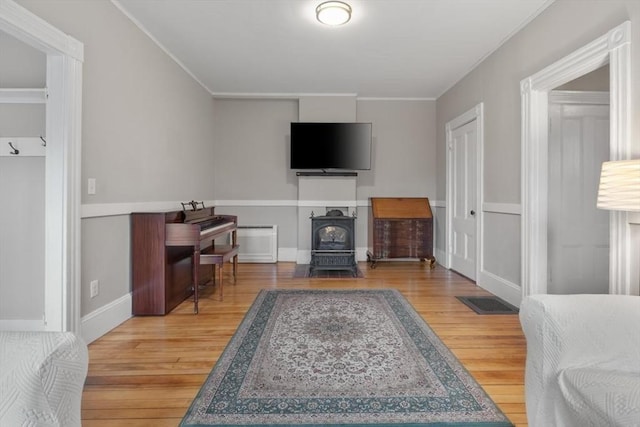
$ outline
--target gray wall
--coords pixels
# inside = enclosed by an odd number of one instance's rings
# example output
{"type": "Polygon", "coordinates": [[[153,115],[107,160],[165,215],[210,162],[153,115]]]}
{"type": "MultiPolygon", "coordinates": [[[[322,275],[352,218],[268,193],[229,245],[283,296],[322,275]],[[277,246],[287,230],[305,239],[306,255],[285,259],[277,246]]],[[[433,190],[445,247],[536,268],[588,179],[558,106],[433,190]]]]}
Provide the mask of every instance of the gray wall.
{"type": "Polygon", "coordinates": [[[608,64],[607,65],[582,76],[556,88],[556,90],[577,91],[600,91],[609,92],[609,83],[610,77],[609,72],[610,68],[608,64]]]}
{"type": "MultiPolygon", "coordinates": [[[[289,123],[298,120],[297,100],[286,100],[216,99],[214,115],[216,145],[213,172],[216,182],[216,200],[295,200],[297,196],[297,179],[294,171],[289,170],[289,123]]],[[[359,100],[356,104],[357,111],[356,120],[360,122],[372,122],[373,136],[372,169],[368,171],[358,171],[358,200],[365,200],[369,197],[394,196],[435,197],[436,146],[435,101],[359,100]]]]}
{"type": "MultiPolygon", "coordinates": [[[[92,204],[201,199],[210,200],[214,198],[214,177],[211,171],[214,155],[213,118],[213,101],[209,93],[201,87],[108,0],[83,1],[65,0],[22,0],[18,3],[64,32],[84,43],[82,149],[82,204],[92,204]],[[96,178],[97,194],[86,195],[87,178],[96,178]]],[[[128,215],[82,219],[82,316],[130,292],[129,229],[128,215]],[[89,280],[100,280],[100,294],[94,300],[88,300],[89,280]]]]}
{"type": "MultiPolygon", "coordinates": [[[[297,118],[297,100],[214,100],[108,0],[19,0],[20,4],[85,44],[83,107],[82,175],[84,205],[175,200],[296,200],[296,176],[288,168],[288,123],[297,118]],[[97,195],[86,195],[86,178],[97,179],[97,195]]],[[[434,200],[445,200],[445,123],[480,102],[485,102],[485,200],[490,203],[520,204],[520,80],[587,43],[628,18],[640,26],[640,1],[588,1],[559,0],[436,101],[356,101],[357,121],[373,121],[374,137],[373,169],[358,176],[358,199],[363,200],[371,196],[426,196],[434,200]]],[[[89,280],[100,279],[101,293],[94,301],[83,298],[83,316],[129,292],[128,216],[83,219],[82,292],[87,295],[89,280]]],[[[494,272],[512,281],[519,279],[519,221],[499,215],[488,219],[485,260],[494,272]]],[[[296,240],[290,220],[296,217],[295,206],[242,206],[225,206],[219,211],[240,214],[240,222],[253,223],[260,221],[280,224],[281,246],[293,245],[296,240]]],[[[633,31],[633,69],[638,70],[640,55],[640,32],[633,31]]],[[[632,99],[639,99],[638,84],[633,86],[632,99]]],[[[634,135],[639,135],[640,121],[634,121],[634,135]]],[[[443,240],[441,229],[437,230],[438,241],[443,240]]],[[[631,117],[639,116],[637,104],[631,117]]]]}
{"type": "Polygon", "coordinates": [[[42,88],[45,86],[46,74],[46,57],[43,53],[4,33],[0,32],[0,88],[42,88]]]}
{"type": "Polygon", "coordinates": [[[360,172],[358,178],[358,199],[362,200],[371,197],[428,197],[432,200],[436,200],[436,142],[435,101],[374,101],[362,100],[357,102],[357,120],[363,122],[373,122],[373,139],[372,170],[360,172]]]}
{"type": "MultiPolygon", "coordinates": [[[[298,120],[298,100],[215,99],[214,103],[215,143],[214,173],[216,201],[265,201],[265,206],[226,206],[216,209],[220,213],[236,213],[240,225],[278,225],[279,248],[297,248],[297,214],[298,180],[294,171],[289,170],[290,122],[298,120]]],[[[358,171],[357,184],[357,199],[362,203],[370,197],[394,196],[435,197],[435,146],[435,101],[377,100],[359,100],[352,105],[345,99],[352,111],[355,107],[355,121],[372,122],[373,138],[372,167],[371,171],[358,171]]],[[[359,208],[358,212],[357,247],[366,248],[366,208],[359,208]]],[[[305,110],[316,118],[325,111],[307,98],[303,104],[317,107],[311,112],[305,110]]],[[[326,101],[334,105],[342,105],[334,99],[326,101]]]]}
{"type": "Polygon", "coordinates": [[[212,118],[215,125],[215,154],[211,168],[216,183],[215,192],[217,200],[297,200],[297,180],[295,172],[289,169],[289,146],[290,122],[298,120],[298,102],[294,100],[268,100],[216,99],[212,118]]]}
{"type": "Polygon", "coordinates": [[[211,170],[215,178],[216,185],[215,190],[216,200],[227,201],[263,201],[262,206],[239,206],[227,205],[215,209],[217,213],[238,215],[239,225],[278,225],[278,247],[283,248],[295,248],[297,244],[297,208],[294,202],[297,198],[297,178],[295,172],[289,169],[289,144],[290,122],[298,120],[298,100],[215,99],[214,103],[215,153],[211,170]]]}
{"type": "MultiPolygon", "coordinates": [[[[484,185],[485,203],[521,204],[520,186],[520,150],[521,144],[520,81],[594,40],[626,20],[632,20],[632,70],[632,99],[640,99],[640,85],[633,79],[640,65],[640,34],[637,30],[640,25],[640,2],[633,0],[620,1],[612,0],[602,1],[558,0],[508,41],[457,84],[437,99],[437,199],[444,200],[446,190],[446,140],[444,131],[446,123],[479,103],[484,101],[485,123],[485,144],[484,185]]],[[[485,266],[492,273],[520,284],[520,236],[519,217],[515,224],[512,215],[496,213],[487,217],[484,246],[485,266]]],[[[635,102],[630,117],[640,117],[640,106],[635,102]]],[[[633,135],[640,135],[640,121],[633,120],[633,135]]],[[[635,157],[640,156],[636,150],[635,157]]]]}
{"type": "MultiPolygon", "coordinates": [[[[0,320],[28,320],[41,321],[44,310],[44,208],[45,157],[0,156],[0,242],[0,320]]],[[[0,89],[11,88],[43,88],[45,84],[46,60],[45,55],[4,33],[0,33],[0,89]]],[[[37,137],[45,134],[45,108],[43,104],[0,104],[0,137],[37,137]]],[[[4,152],[10,148],[5,146],[0,148],[4,152]]]]}
{"type": "Polygon", "coordinates": [[[212,198],[213,177],[203,172],[210,167],[213,154],[212,100],[210,95],[189,76],[110,2],[105,0],[86,1],[64,0],[49,1],[39,0],[23,0],[19,3],[54,26],[84,43],[83,86],[82,159],[83,203],[112,203],[169,200],[180,200],[184,197],[202,199],[212,198]],[[91,177],[97,180],[97,194],[86,195],[86,181],[91,177]]]}
{"type": "MultiPolygon", "coordinates": [[[[297,177],[288,167],[289,123],[298,118],[298,102],[294,100],[214,100],[107,1],[79,2],[59,0],[54,3],[32,0],[23,0],[21,4],[85,44],[83,103],[83,148],[82,174],[83,205],[189,199],[291,201],[290,206],[222,206],[218,213],[238,213],[241,224],[278,224],[280,247],[295,248],[297,239],[295,226],[297,189],[297,177]],[[86,195],[86,178],[97,179],[97,195],[86,195]]],[[[82,221],[82,315],[86,315],[129,292],[128,216],[87,218],[82,221]],[[94,299],[88,299],[88,282],[95,279],[100,280],[100,295],[94,299]]],[[[374,155],[397,156],[397,152],[407,153],[405,159],[433,159],[434,129],[429,127],[435,120],[433,102],[397,102],[387,103],[365,102],[364,109],[358,102],[358,120],[374,121],[374,155]]],[[[406,174],[406,163],[387,168],[376,182],[375,171],[366,172],[364,199],[370,194],[425,195],[425,185],[433,185],[433,172],[426,168],[416,168],[415,174],[406,174]],[[403,177],[395,187],[390,182],[395,175],[403,177]]],[[[366,246],[365,233],[359,232],[359,245],[366,246]]]]}
{"type": "Polygon", "coordinates": [[[45,157],[8,157],[0,156],[0,200],[2,207],[0,211],[0,321],[9,319],[20,320],[41,320],[44,312],[44,238],[45,234],[44,223],[44,210],[45,194],[44,187],[45,157]]]}
{"type": "Polygon", "coordinates": [[[130,292],[130,218],[127,214],[93,219],[86,219],[81,222],[81,233],[82,255],[81,269],[82,285],[81,299],[82,315],[86,315],[100,308],[109,302],[114,301],[130,292]],[[89,284],[90,280],[99,280],[99,296],[90,299],[89,284]]]}

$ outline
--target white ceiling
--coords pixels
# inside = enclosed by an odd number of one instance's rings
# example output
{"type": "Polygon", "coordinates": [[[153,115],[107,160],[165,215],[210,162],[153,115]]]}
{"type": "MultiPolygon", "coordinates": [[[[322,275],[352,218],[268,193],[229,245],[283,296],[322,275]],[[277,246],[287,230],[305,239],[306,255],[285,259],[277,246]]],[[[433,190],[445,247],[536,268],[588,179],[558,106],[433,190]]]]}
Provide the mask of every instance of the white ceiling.
{"type": "Polygon", "coordinates": [[[355,94],[360,97],[405,98],[422,98],[435,99],[456,83],[483,59],[548,6],[554,0],[346,0],[353,8],[352,20],[342,27],[326,27],[315,20],[315,7],[324,0],[112,0],[122,10],[214,95],[232,94],[237,95],[355,94]]]}

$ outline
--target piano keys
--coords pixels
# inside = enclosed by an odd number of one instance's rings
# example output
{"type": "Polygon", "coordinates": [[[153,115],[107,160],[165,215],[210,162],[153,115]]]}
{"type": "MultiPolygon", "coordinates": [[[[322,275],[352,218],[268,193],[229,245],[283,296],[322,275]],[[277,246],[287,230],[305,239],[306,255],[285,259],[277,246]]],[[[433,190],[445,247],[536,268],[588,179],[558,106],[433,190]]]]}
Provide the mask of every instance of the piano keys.
{"type": "Polygon", "coordinates": [[[201,251],[210,250],[215,239],[231,233],[232,246],[236,246],[237,215],[215,215],[213,206],[192,211],[187,210],[164,212],[143,212],[131,214],[131,244],[133,315],[165,315],[187,298],[194,294],[197,289],[194,285],[194,278],[198,279],[198,284],[202,285],[212,276],[211,271],[212,266],[202,266],[193,262],[201,251]]]}

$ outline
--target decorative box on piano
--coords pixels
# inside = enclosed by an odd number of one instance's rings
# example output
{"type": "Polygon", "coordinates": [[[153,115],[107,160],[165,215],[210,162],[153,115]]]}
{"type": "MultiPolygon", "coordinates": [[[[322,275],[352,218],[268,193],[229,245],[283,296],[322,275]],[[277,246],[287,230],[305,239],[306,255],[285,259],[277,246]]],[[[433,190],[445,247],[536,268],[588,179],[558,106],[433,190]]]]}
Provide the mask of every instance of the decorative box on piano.
{"type": "Polygon", "coordinates": [[[210,249],[215,239],[232,232],[232,243],[236,242],[237,217],[232,215],[215,215],[213,207],[195,209],[165,212],[143,212],[131,214],[132,299],[133,298],[133,315],[165,315],[183,301],[194,293],[194,277],[198,277],[200,285],[212,277],[210,264],[201,266],[193,261],[196,254],[210,249]]]}
{"type": "Polygon", "coordinates": [[[375,268],[377,260],[397,258],[417,258],[421,260],[430,260],[430,268],[435,268],[436,259],[433,255],[433,218],[428,198],[371,198],[371,206],[368,221],[368,247],[367,258],[371,263],[371,267],[375,268]]]}

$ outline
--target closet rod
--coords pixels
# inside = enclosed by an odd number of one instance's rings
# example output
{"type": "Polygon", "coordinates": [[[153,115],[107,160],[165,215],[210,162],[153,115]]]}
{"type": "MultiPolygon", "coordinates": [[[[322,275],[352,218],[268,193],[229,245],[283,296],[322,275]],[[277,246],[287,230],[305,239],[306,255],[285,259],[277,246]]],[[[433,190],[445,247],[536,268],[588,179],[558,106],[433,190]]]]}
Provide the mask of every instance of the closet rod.
{"type": "Polygon", "coordinates": [[[0,88],[0,104],[42,104],[46,103],[47,96],[46,93],[46,89],[12,88],[0,88]]]}

